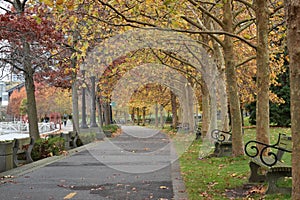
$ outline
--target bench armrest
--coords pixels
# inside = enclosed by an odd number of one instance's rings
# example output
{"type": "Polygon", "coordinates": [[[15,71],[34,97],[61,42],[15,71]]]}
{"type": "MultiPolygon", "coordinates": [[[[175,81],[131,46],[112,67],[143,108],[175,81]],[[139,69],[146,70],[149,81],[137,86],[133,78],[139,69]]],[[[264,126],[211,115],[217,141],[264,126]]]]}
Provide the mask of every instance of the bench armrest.
{"type": "Polygon", "coordinates": [[[229,135],[229,140],[231,140],[231,131],[225,131],[217,129],[213,129],[215,130],[212,130],[211,135],[212,138],[219,142],[224,142],[226,139],[226,135],[229,135]]]}
{"type": "Polygon", "coordinates": [[[284,140],[289,139],[291,140],[291,137],[288,137],[283,134],[279,134],[278,141],[274,144],[266,144],[255,140],[251,140],[246,143],[245,146],[245,154],[250,157],[253,158],[259,156],[260,159],[262,163],[270,167],[274,166],[277,162],[277,161],[281,161],[282,156],[284,152],[286,152],[291,153],[292,151],[286,148],[283,148],[281,145],[280,147],[281,137],[283,137],[286,139],[284,140]],[[260,152],[257,146],[257,145],[261,145],[262,147],[260,152]],[[270,158],[273,158],[273,161],[270,162],[270,158]],[[269,162],[266,161],[268,160],[269,162]]]}

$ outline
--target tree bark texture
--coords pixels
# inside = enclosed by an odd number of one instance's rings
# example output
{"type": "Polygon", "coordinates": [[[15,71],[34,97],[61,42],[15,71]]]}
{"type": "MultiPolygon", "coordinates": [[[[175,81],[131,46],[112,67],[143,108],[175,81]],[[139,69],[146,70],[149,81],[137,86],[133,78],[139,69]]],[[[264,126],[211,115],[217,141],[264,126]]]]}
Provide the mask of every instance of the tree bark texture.
{"type": "Polygon", "coordinates": [[[73,130],[77,132],[78,134],[79,132],[79,113],[78,98],[78,94],[77,89],[78,89],[77,85],[77,81],[73,81],[72,86],[72,108],[73,114],[72,118],[73,126],[73,130]]]}
{"type": "Polygon", "coordinates": [[[158,128],[159,123],[158,119],[159,121],[158,117],[158,113],[159,109],[158,104],[157,102],[155,105],[155,128],[158,128]]]}
{"type": "Polygon", "coordinates": [[[160,124],[161,128],[164,128],[164,109],[163,105],[160,105],[160,110],[159,108],[160,112],[160,124]]]}
{"type": "MultiPolygon", "coordinates": [[[[261,142],[269,144],[270,143],[269,132],[269,95],[270,73],[269,61],[268,40],[268,25],[269,19],[268,6],[267,8],[268,1],[262,0],[254,0],[253,3],[255,10],[256,15],[257,39],[257,53],[256,51],[257,59],[257,87],[258,91],[257,91],[256,114],[256,139],[261,142]]],[[[258,146],[259,150],[262,147],[258,146]]]]}
{"type": "Polygon", "coordinates": [[[293,144],[292,163],[292,199],[296,200],[300,199],[300,145],[300,138],[299,134],[300,126],[300,68],[300,2],[297,0],[286,0],[286,11],[288,31],[287,38],[288,42],[288,46],[290,61],[290,79],[291,101],[291,120],[292,128],[291,126],[293,144]]]}
{"type": "Polygon", "coordinates": [[[171,97],[171,101],[172,117],[172,124],[173,128],[176,128],[178,124],[177,108],[176,96],[171,90],[170,93],[171,97]]]}
{"type": "Polygon", "coordinates": [[[142,114],[143,126],[145,126],[146,120],[146,107],[143,107],[142,110],[142,114]]]}
{"type": "MultiPolygon", "coordinates": [[[[225,69],[229,99],[230,107],[231,120],[232,134],[232,152],[234,156],[244,155],[243,143],[242,132],[242,125],[241,120],[240,105],[236,75],[234,57],[233,42],[231,37],[225,35],[224,42],[224,51],[225,65],[225,69]]],[[[224,17],[223,21],[224,25],[224,30],[230,33],[233,33],[233,23],[232,18],[233,20],[232,11],[232,1],[225,1],[223,9],[224,9],[224,17]]]]}
{"type": "MultiPolygon", "coordinates": [[[[98,111],[98,120],[101,127],[103,126],[103,114],[102,110],[103,110],[100,102],[100,98],[98,96],[97,98],[96,104],[98,111]]],[[[125,122],[127,123],[127,119],[125,122]]]]}
{"type": "Polygon", "coordinates": [[[37,111],[35,95],[35,88],[33,76],[34,74],[34,69],[33,69],[30,57],[30,45],[26,42],[23,43],[24,47],[24,61],[23,66],[24,64],[24,71],[27,73],[24,73],[25,77],[25,85],[27,97],[27,107],[29,126],[29,132],[30,136],[34,138],[35,140],[40,138],[38,126],[38,122],[37,111]]]}
{"type": "MultiPolygon", "coordinates": [[[[32,60],[31,49],[30,44],[25,41],[25,39],[24,38],[22,42],[24,54],[23,57],[23,66],[25,82],[25,86],[27,98],[27,110],[29,126],[29,135],[35,139],[39,139],[40,138],[38,126],[37,108],[36,106],[35,91],[34,78],[33,78],[35,71],[32,65],[32,60]]],[[[25,4],[26,2],[23,3],[19,1],[15,0],[11,2],[16,11],[20,14],[24,12],[25,10],[25,4]]]]}
{"type": "Polygon", "coordinates": [[[224,66],[224,58],[221,47],[220,46],[216,41],[212,41],[213,43],[213,48],[214,50],[218,68],[218,72],[219,72],[217,81],[218,87],[218,92],[220,100],[221,118],[221,129],[225,131],[229,131],[229,124],[228,105],[228,97],[226,87],[226,76],[224,66]]]}
{"type": "Polygon", "coordinates": [[[109,125],[111,124],[111,120],[110,107],[110,102],[105,102],[104,105],[104,123],[105,125],[109,125]]]}
{"type": "MultiPolygon", "coordinates": [[[[207,136],[208,128],[209,130],[210,113],[210,100],[209,91],[206,84],[204,84],[204,80],[202,79],[201,89],[202,93],[202,125],[201,130],[203,137],[207,136]]],[[[209,135],[210,137],[210,134],[209,135]]]]}
{"type": "Polygon", "coordinates": [[[220,72],[218,85],[219,85],[218,91],[219,91],[220,98],[221,116],[222,130],[227,131],[229,131],[229,124],[228,107],[228,98],[226,88],[226,84],[225,79],[226,81],[226,76],[225,72],[221,70],[220,72]]]}

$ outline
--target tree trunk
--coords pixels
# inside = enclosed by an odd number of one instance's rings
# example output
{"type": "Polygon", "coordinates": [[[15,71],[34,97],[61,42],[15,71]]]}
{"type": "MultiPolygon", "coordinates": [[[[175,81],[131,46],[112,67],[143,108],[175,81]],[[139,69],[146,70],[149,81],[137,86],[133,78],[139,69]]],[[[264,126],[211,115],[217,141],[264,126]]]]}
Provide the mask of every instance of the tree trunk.
{"type": "Polygon", "coordinates": [[[146,107],[143,107],[142,110],[142,118],[143,124],[141,125],[145,126],[146,118],[146,107]]]}
{"type": "Polygon", "coordinates": [[[98,114],[98,120],[101,127],[103,126],[103,116],[102,107],[100,102],[100,98],[98,97],[97,96],[96,106],[97,104],[98,114]]]}
{"type": "Polygon", "coordinates": [[[221,129],[225,131],[229,131],[229,125],[228,106],[228,97],[226,87],[226,77],[224,65],[224,58],[221,47],[220,46],[217,42],[213,40],[213,47],[215,54],[217,64],[218,68],[218,72],[219,72],[217,80],[218,80],[217,85],[218,83],[218,92],[220,100],[221,118],[221,129]]]}
{"type": "Polygon", "coordinates": [[[73,130],[77,132],[78,134],[79,132],[79,111],[78,100],[77,81],[73,81],[72,86],[72,108],[73,114],[72,118],[73,126],[73,130]]]}
{"type": "MultiPolygon", "coordinates": [[[[30,46],[26,41],[23,41],[23,54],[24,52],[23,63],[24,70],[25,86],[27,98],[27,109],[28,115],[29,129],[29,135],[35,139],[39,139],[40,138],[38,126],[37,107],[36,108],[35,89],[34,80],[33,78],[35,71],[32,65],[32,58],[30,46]]],[[[15,0],[11,2],[16,11],[20,14],[24,12],[25,10],[25,2],[24,4],[19,1],[15,0]]]]}
{"type": "MultiPolygon", "coordinates": [[[[77,77],[77,72],[73,72],[72,75],[72,108],[73,114],[72,118],[73,126],[73,130],[77,132],[78,134],[80,133],[79,122],[79,108],[78,103],[79,99],[78,94],[77,77]]],[[[76,64],[77,60],[78,59],[74,58],[71,61],[71,68],[76,68],[76,64]]]]}
{"type": "Polygon", "coordinates": [[[133,125],[135,121],[135,108],[133,107],[132,109],[131,118],[133,125]]]}
{"type": "Polygon", "coordinates": [[[140,125],[140,108],[139,107],[135,108],[137,109],[137,125],[140,125]]]}
{"type": "Polygon", "coordinates": [[[288,32],[287,38],[288,42],[289,55],[290,59],[290,79],[291,101],[291,120],[292,128],[291,126],[293,146],[292,163],[292,199],[296,200],[300,199],[300,161],[299,163],[300,155],[300,139],[299,135],[300,125],[300,89],[300,35],[299,27],[300,21],[300,2],[297,0],[286,0],[286,9],[288,32]]]}
{"type": "Polygon", "coordinates": [[[29,132],[30,136],[34,138],[35,140],[40,138],[38,126],[38,121],[36,104],[35,93],[35,87],[33,78],[34,70],[32,67],[31,63],[30,54],[30,47],[28,43],[25,42],[23,43],[24,47],[24,53],[25,57],[24,62],[24,69],[27,73],[24,73],[25,77],[25,85],[27,97],[27,108],[28,116],[29,128],[29,132]]]}
{"type": "Polygon", "coordinates": [[[202,124],[201,131],[204,138],[207,134],[209,128],[210,114],[210,100],[209,91],[206,84],[204,84],[204,80],[202,79],[201,89],[202,93],[202,124]]]}
{"type": "MultiPolygon", "coordinates": [[[[256,21],[257,33],[257,50],[256,54],[257,66],[257,87],[258,91],[257,91],[256,114],[256,139],[261,142],[269,144],[270,143],[269,134],[269,79],[270,75],[269,62],[268,39],[268,25],[269,21],[268,8],[268,2],[264,0],[254,0],[253,3],[255,9],[257,22],[256,21]]],[[[262,147],[258,146],[259,150],[262,147]]]]}
{"type": "Polygon", "coordinates": [[[229,124],[228,107],[228,98],[226,90],[226,84],[225,79],[226,81],[226,75],[224,71],[222,71],[218,80],[219,80],[218,84],[219,84],[220,104],[221,108],[221,116],[222,130],[227,131],[229,131],[229,124]]]}
{"type": "Polygon", "coordinates": [[[104,105],[104,121],[105,125],[109,125],[110,123],[110,103],[109,102],[105,102],[104,105]]]}
{"type": "MultiPolygon", "coordinates": [[[[240,104],[238,92],[238,88],[237,84],[236,77],[234,58],[233,42],[231,37],[225,35],[224,44],[224,52],[226,76],[228,90],[230,107],[231,118],[232,136],[232,140],[233,156],[244,155],[243,143],[241,118],[240,109],[240,104]]],[[[232,1],[225,1],[224,6],[224,30],[230,33],[233,33],[232,8],[232,1]]]]}
{"type": "Polygon", "coordinates": [[[156,102],[155,107],[155,128],[158,128],[159,121],[158,120],[158,113],[159,107],[158,109],[158,105],[156,102]]]}
{"type": "Polygon", "coordinates": [[[178,123],[177,108],[176,95],[171,91],[170,90],[171,97],[171,101],[172,117],[172,127],[175,128],[177,127],[178,123]]]}
{"type": "Polygon", "coordinates": [[[217,107],[218,107],[217,103],[216,84],[211,84],[213,85],[210,89],[210,130],[208,131],[212,131],[214,129],[218,128],[217,119],[217,107]]]}
{"type": "Polygon", "coordinates": [[[164,128],[164,114],[163,109],[164,109],[163,105],[160,105],[160,122],[161,128],[164,128]]]}
{"type": "Polygon", "coordinates": [[[194,99],[192,87],[190,83],[186,84],[188,85],[187,90],[186,92],[188,96],[187,101],[188,105],[187,110],[188,108],[188,118],[189,130],[190,132],[194,132],[195,130],[195,122],[194,111],[195,113],[194,108],[194,99]]]}

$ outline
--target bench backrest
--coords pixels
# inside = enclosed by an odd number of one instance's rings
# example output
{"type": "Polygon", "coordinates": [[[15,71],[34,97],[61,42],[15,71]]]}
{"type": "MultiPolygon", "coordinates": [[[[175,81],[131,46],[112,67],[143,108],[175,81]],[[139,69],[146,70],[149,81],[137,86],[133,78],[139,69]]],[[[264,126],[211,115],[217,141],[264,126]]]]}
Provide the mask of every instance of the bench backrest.
{"type": "Polygon", "coordinates": [[[211,135],[211,137],[215,140],[219,142],[223,142],[227,140],[230,141],[232,141],[232,137],[231,130],[229,131],[225,131],[217,129],[213,129],[215,130],[212,130],[211,135]]]}
{"type": "Polygon", "coordinates": [[[277,161],[281,161],[284,153],[286,152],[291,153],[292,151],[292,139],[291,137],[284,134],[279,134],[277,142],[274,144],[266,144],[258,141],[252,140],[248,141],[245,145],[245,151],[246,155],[252,158],[259,157],[262,163],[266,165],[271,167],[277,163],[277,161]],[[258,146],[262,147],[261,148],[260,150],[258,146]]]}
{"type": "Polygon", "coordinates": [[[276,144],[274,145],[278,148],[277,155],[278,160],[281,160],[284,153],[284,152],[288,152],[291,153],[292,151],[292,140],[291,136],[288,136],[284,134],[279,134],[278,140],[276,144]]]}

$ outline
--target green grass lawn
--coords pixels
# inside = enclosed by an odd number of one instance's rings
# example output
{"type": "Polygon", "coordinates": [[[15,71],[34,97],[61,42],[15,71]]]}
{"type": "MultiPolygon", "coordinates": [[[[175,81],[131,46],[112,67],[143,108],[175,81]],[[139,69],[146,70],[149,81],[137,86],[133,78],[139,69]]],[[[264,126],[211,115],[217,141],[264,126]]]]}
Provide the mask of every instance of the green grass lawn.
{"type": "MultiPolygon", "coordinates": [[[[246,194],[243,197],[237,198],[235,192],[244,192],[246,191],[241,189],[245,186],[249,186],[248,181],[248,177],[250,173],[249,162],[249,158],[246,156],[241,156],[236,158],[228,157],[217,158],[215,157],[205,157],[202,159],[198,159],[203,155],[202,151],[207,151],[207,146],[204,147],[202,141],[194,141],[180,158],[181,171],[186,187],[189,198],[189,200],[210,199],[264,199],[280,200],[285,199],[290,199],[290,195],[283,195],[279,194],[271,195],[264,195],[265,185],[260,186],[250,185],[253,186],[252,193],[246,194]],[[241,190],[235,190],[239,187],[241,190]]],[[[270,131],[271,143],[275,143],[279,133],[283,133],[290,134],[290,129],[282,128],[271,128],[270,131]]],[[[251,139],[255,139],[255,129],[245,129],[244,134],[244,143],[251,139]]],[[[286,185],[291,185],[291,180],[283,180],[281,184],[286,185]]],[[[290,162],[290,157],[286,157],[287,162],[290,162]]]]}

